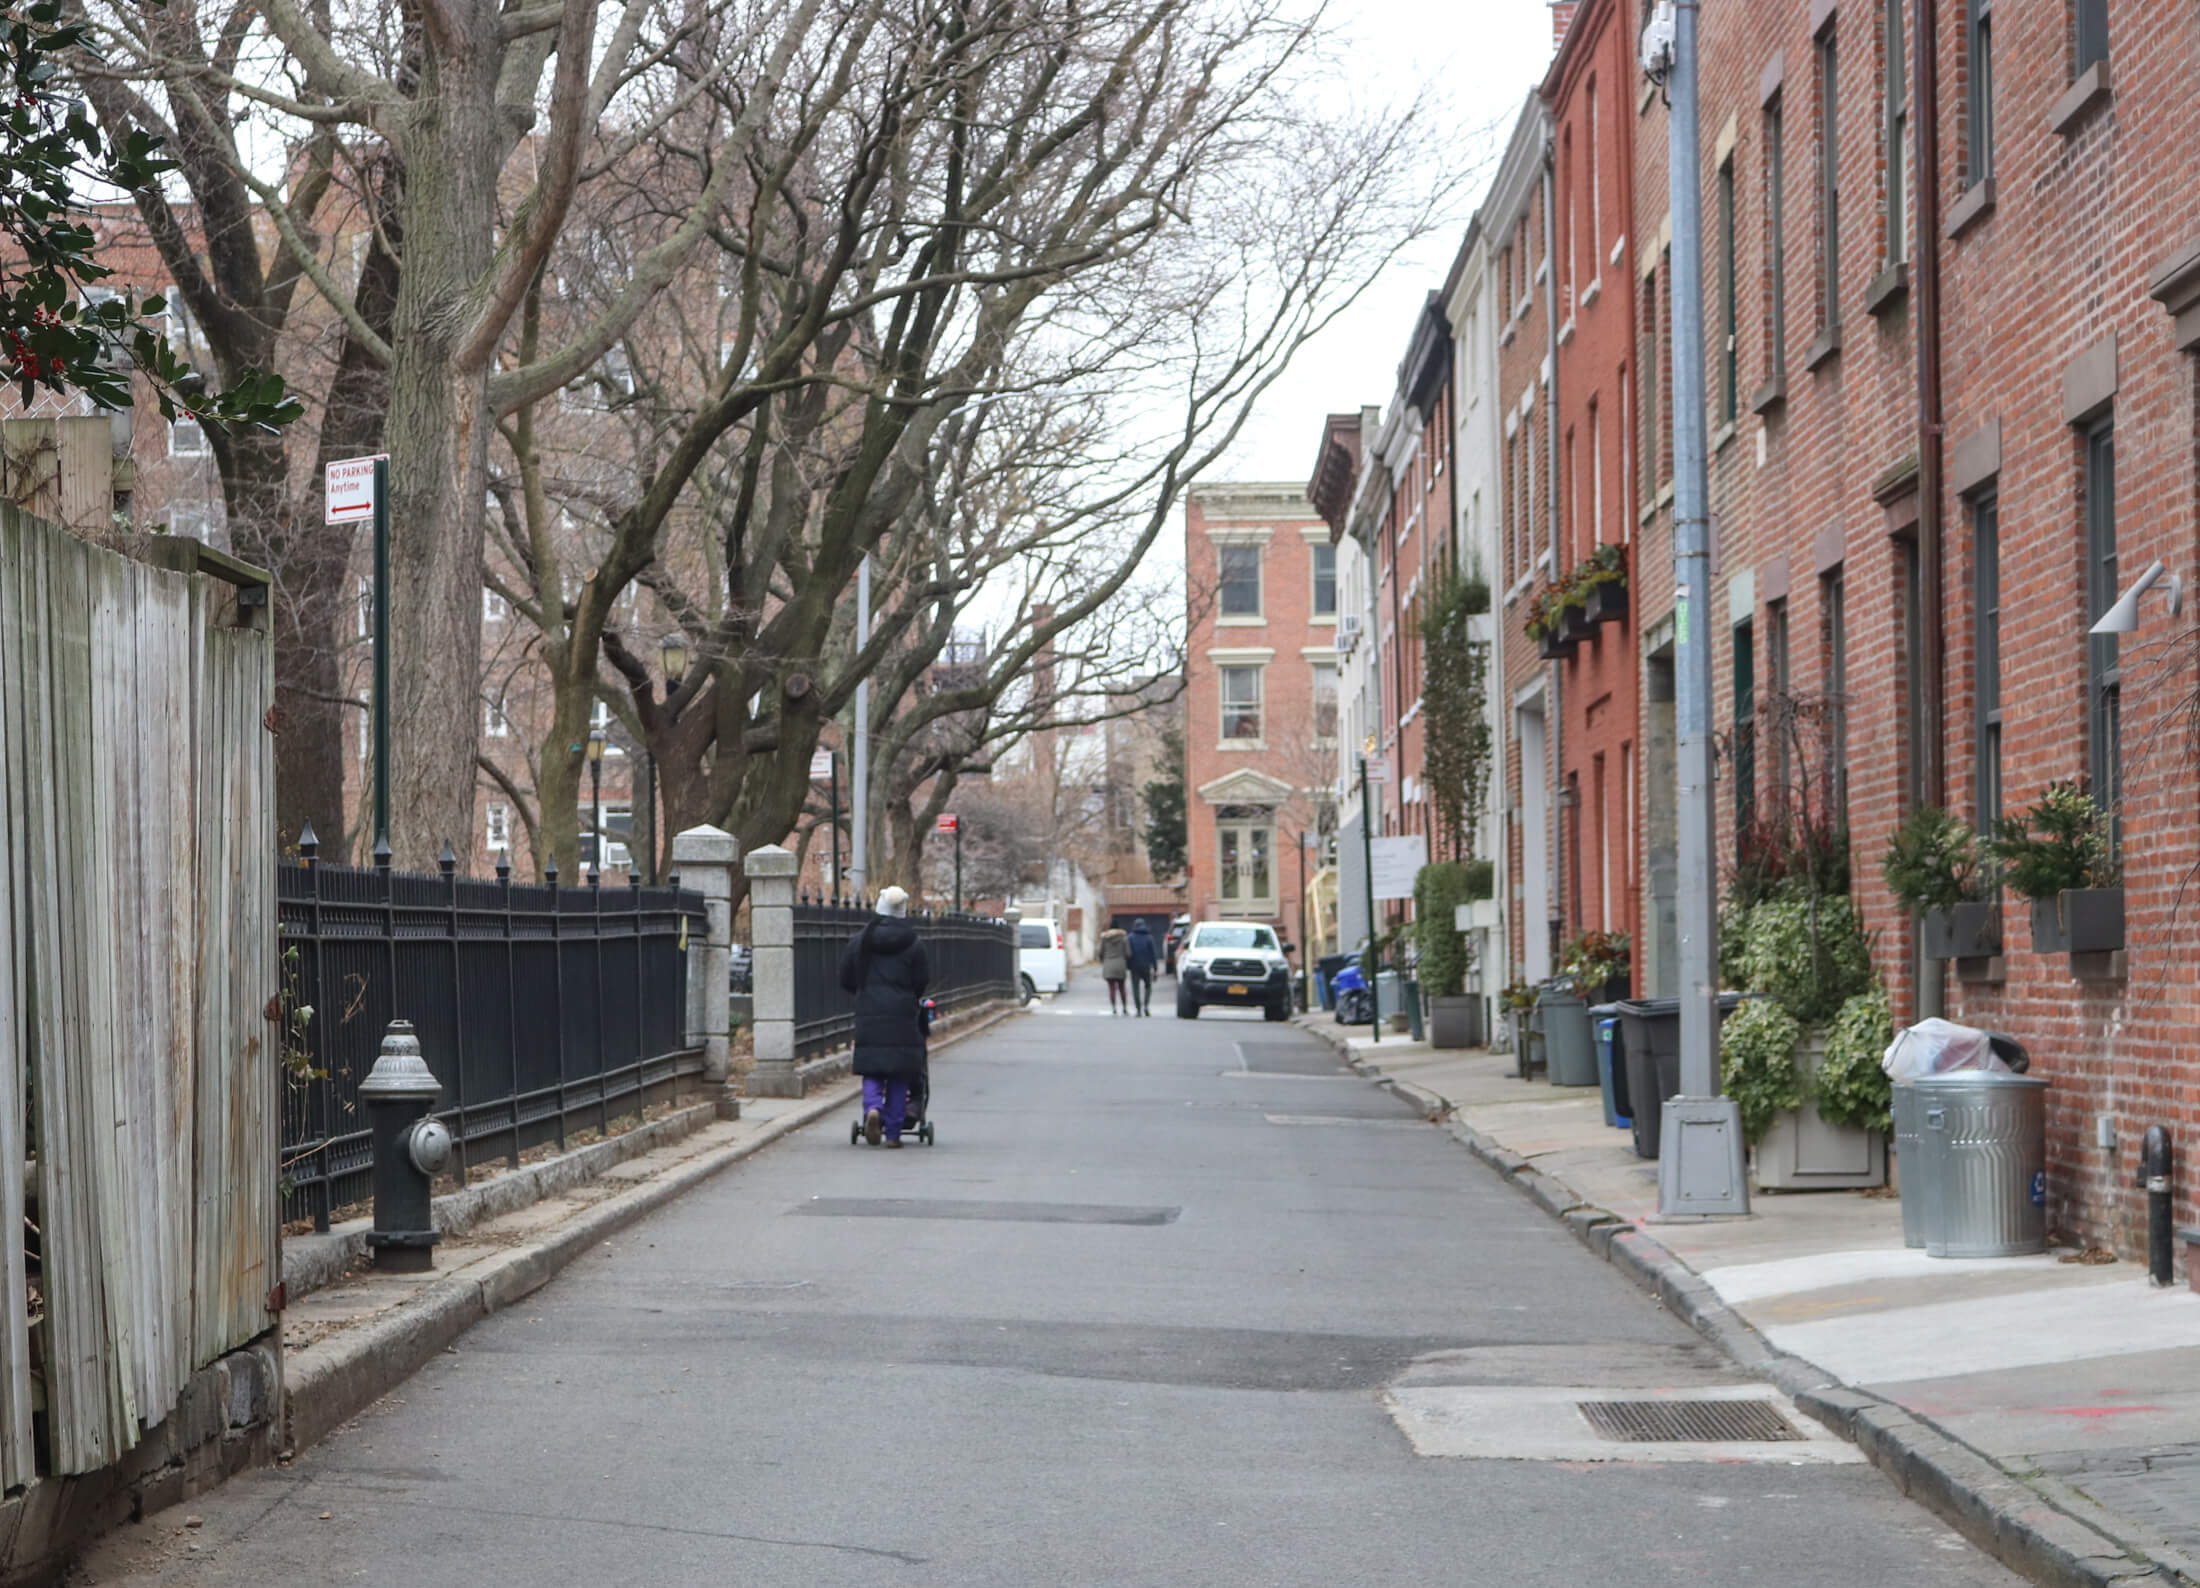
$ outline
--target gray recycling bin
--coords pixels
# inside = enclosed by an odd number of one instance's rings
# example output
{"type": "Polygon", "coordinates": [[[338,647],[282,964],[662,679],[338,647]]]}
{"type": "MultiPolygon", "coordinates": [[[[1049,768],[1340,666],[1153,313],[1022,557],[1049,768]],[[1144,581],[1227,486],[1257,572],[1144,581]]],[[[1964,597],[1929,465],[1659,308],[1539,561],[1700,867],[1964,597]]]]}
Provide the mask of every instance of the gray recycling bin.
{"type": "Polygon", "coordinates": [[[1925,1229],[1925,1205],[1927,1181],[1918,1129],[1915,1086],[1908,1081],[1892,1086],[1892,1113],[1896,1160],[1901,1172],[1901,1207],[1904,1244],[1906,1248],[1924,1248],[1927,1244],[1925,1229]]]}
{"type": "Polygon", "coordinates": [[[1925,1180],[1923,1206],[1925,1249],[1931,1257],[1997,1257],[2034,1254],[2045,1250],[2045,1105],[2046,1079],[1996,1071],[1956,1071],[1920,1079],[1911,1085],[1925,1180]]]}

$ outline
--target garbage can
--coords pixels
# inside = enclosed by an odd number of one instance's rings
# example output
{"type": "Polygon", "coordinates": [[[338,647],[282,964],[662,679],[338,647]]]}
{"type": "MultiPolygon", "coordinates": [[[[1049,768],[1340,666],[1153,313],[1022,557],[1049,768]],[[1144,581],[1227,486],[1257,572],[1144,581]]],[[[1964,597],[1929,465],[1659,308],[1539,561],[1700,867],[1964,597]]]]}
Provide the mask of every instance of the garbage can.
{"type": "MultiPolygon", "coordinates": [[[[1620,1016],[1620,1052],[1614,1055],[1625,1065],[1633,1147],[1639,1158],[1655,1159],[1659,1156],[1663,1100],[1679,1093],[1680,1008],[1678,999],[1620,1000],[1615,1006],[1620,1016]]],[[[1721,993],[1719,1004],[1722,1020],[1740,1004],[1739,993],[1721,993]]]]}
{"type": "Polygon", "coordinates": [[[1424,1041],[1424,1013],[1417,980],[1409,977],[1401,985],[1401,997],[1408,1019],[1408,1031],[1410,1040],[1417,1042],[1424,1041]]]}
{"type": "Polygon", "coordinates": [[[1555,988],[1540,994],[1538,1004],[1543,1018],[1549,1082],[1555,1086],[1582,1087],[1598,1085],[1597,1062],[1588,1009],[1582,997],[1570,990],[1555,988]]]}
{"type": "Polygon", "coordinates": [[[1589,1009],[1595,1037],[1605,1122],[1611,1128],[1629,1128],[1631,1123],[1624,1055],[1617,1004],[1600,1004],[1589,1009]]]}
{"type": "Polygon", "coordinates": [[[1393,1021],[1402,1020],[1405,1014],[1402,998],[1402,985],[1399,973],[1392,970],[1382,970],[1377,973],[1375,990],[1379,1003],[1379,1014],[1386,1027],[1393,1021]]]}
{"type": "Polygon", "coordinates": [[[1922,1248],[1926,1247],[1925,1206],[1928,1184],[1923,1161],[1923,1149],[1919,1139],[1915,1089],[1913,1083],[1903,1082],[1892,1086],[1892,1114],[1895,1151],[1900,1173],[1900,1200],[1905,1248],[1922,1248]]]}
{"type": "Polygon", "coordinates": [[[1334,1000],[1332,985],[1335,975],[1346,965],[1353,962],[1355,956],[1344,954],[1324,955],[1316,961],[1317,986],[1321,997],[1321,1006],[1324,1010],[1333,1008],[1334,1000]]]}
{"type": "Polygon", "coordinates": [[[1965,1070],[1921,1078],[1911,1086],[1926,1179],[1924,1204],[1925,1248],[1930,1257],[1972,1258],[2029,1255],[2046,1249],[2045,1182],[2045,1079],[1997,1071],[1965,1070]]]}

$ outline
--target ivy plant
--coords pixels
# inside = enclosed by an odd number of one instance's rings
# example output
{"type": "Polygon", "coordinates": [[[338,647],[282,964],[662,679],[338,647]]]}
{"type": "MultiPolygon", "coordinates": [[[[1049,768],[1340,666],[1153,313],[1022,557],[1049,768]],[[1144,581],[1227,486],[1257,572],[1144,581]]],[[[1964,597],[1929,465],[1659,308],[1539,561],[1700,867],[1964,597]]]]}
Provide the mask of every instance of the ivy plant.
{"type": "Polygon", "coordinates": [[[1771,999],[1796,1020],[1813,1026],[1833,1016],[1850,997],[1871,987],[1873,973],[1868,942],[1854,903],[1846,897],[1768,900],[1749,910],[1737,963],[1742,985],[1771,999]]]}
{"type": "Polygon", "coordinates": [[[1455,567],[1443,570],[1422,600],[1419,617],[1423,650],[1422,712],[1424,725],[1423,778],[1431,798],[1439,847],[1454,860],[1473,855],[1489,786],[1494,747],[1489,708],[1490,644],[1473,637],[1471,619],[1490,611],[1490,590],[1485,580],[1455,567]]]}
{"type": "Polygon", "coordinates": [[[1802,1107],[1804,1094],[1795,1059],[1803,1038],[1803,1025],[1771,999],[1746,999],[1721,1027],[1722,1090],[1737,1103],[1746,1138],[1753,1144],[1760,1140],[1780,1113],[1802,1107]]]}
{"type": "Polygon", "coordinates": [[[1893,1019],[1885,987],[1877,985],[1846,1000],[1826,1036],[1823,1060],[1813,1079],[1814,1102],[1820,1115],[1832,1124],[1884,1131],[1891,1130],[1891,1083],[1881,1064],[1886,1049],[1893,1041],[1893,1019]]]}

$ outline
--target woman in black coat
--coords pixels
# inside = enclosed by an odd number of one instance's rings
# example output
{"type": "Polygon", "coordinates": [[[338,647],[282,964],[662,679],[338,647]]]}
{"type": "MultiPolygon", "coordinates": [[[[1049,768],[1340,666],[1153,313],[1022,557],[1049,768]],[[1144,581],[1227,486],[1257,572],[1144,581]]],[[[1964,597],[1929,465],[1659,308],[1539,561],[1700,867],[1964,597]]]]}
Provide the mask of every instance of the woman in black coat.
{"type": "Polygon", "coordinates": [[[911,1084],[924,1074],[927,1058],[922,1006],[929,979],[928,961],[916,931],[906,920],[907,894],[897,886],[882,891],[873,920],[844,947],[839,975],[843,989],[856,995],[853,1070],[864,1082],[864,1134],[869,1143],[900,1147],[911,1084]]]}

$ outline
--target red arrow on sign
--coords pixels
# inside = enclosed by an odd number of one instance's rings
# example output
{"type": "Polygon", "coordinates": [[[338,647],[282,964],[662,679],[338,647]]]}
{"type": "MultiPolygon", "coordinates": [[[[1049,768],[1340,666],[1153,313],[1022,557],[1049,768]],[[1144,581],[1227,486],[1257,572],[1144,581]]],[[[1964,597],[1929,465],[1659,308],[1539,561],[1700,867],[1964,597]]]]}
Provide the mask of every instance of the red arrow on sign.
{"type": "Polygon", "coordinates": [[[938,818],[936,830],[945,833],[952,833],[957,831],[959,827],[959,821],[957,816],[952,814],[943,814],[938,818]]]}

